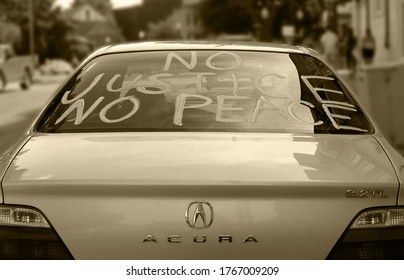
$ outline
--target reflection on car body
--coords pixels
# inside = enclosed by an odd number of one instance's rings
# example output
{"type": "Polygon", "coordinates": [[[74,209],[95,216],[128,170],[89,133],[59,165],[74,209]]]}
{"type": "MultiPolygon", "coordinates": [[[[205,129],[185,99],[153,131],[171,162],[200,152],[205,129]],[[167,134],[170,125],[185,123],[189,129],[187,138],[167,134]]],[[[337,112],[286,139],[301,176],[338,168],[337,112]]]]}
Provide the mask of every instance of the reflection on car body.
{"type": "Polygon", "coordinates": [[[198,43],[155,42],[112,46],[101,49],[89,57],[61,87],[38,118],[25,139],[3,157],[0,168],[3,203],[0,207],[0,257],[8,259],[297,259],[399,259],[404,258],[404,209],[400,192],[403,158],[388,144],[341,80],[316,54],[303,48],[267,44],[202,42],[198,43]]]}

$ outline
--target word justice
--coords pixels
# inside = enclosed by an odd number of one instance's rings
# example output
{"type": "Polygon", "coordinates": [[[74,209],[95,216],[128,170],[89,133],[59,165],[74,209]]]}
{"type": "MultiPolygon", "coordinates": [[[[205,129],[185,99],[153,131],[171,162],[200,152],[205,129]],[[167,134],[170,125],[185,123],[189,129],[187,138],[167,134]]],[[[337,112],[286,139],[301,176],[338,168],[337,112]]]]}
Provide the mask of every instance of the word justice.
{"type": "MultiPolygon", "coordinates": [[[[184,110],[200,108],[211,105],[214,99],[201,94],[206,94],[207,89],[202,86],[206,77],[213,76],[219,76],[218,81],[233,81],[232,95],[216,95],[216,122],[244,122],[246,120],[226,118],[222,116],[225,111],[244,111],[252,108],[233,107],[234,101],[250,100],[249,96],[238,95],[239,89],[239,80],[236,72],[225,77],[213,72],[187,72],[176,74],[165,72],[146,77],[142,74],[126,76],[121,87],[116,88],[115,84],[122,74],[115,74],[106,85],[106,90],[111,93],[119,93],[119,97],[102,108],[99,113],[100,121],[107,123],[116,123],[127,119],[135,115],[140,106],[140,101],[135,97],[127,94],[132,88],[143,94],[168,94],[173,92],[172,85],[166,79],[175,77],[177,80],[182,77],[188,81],[193,76],[193,83],[197,94],[179,93],[175,99],[175,110],[172,122],[181,127],[184,110]],[[107,117],[108,110],[123,102],[128,102],[132,105],[132,109],[119,118],[113,119],[107,117]],[[130,77],[130,82],[126,79],[130,77]],[[199,99],[198,103],[194,102],[199,99]]],[[[267,78],[278,79],[287,79],[283,75],[272,73],[265,73],[258,76],[254,81],[250,79],[256,89],[261,95],[256,101],[249,122],[253,124],[262,110],[271,110],[288,120],[291,119],[274,104],[275,99],[291,99],[291,96],[275,94],[263,86],[263,80],[267,78]]],[[[70,91],[66,91],[61,100],[62,104],[70,104],[69,108],[61,115],[56,124],[60,122],[76,109],[75,125],[81,124],[104,100],[105,96],[100,97],[84,112],[85,102],[83,98],[98,84],[106,73],[101,73],[96,76],[88,87],[73,98],[69,99],[70,91]]],[[[321,104],[323,109],[335,128],[362,131],[367,131],[360,128],[349,126],[339,125],[336,119],[350,119],[349,116],[331,113],[330,108],[335,108],[355,112],[354,106],[348,103],[322,99],[317,91],[325,91],[335,94],[344,94],[335,90],[314,88],[310,83],[309,79],[318,79],[333,80],[332,78],[317,76],[300,76],[315,97],[321,104]]],[[[206,59],[205,63],[207,67],[215,71],[236,69],[242,65],[242,60],[237,54],[230,52],[217,52],[206,59]],[[229,57],[233,63],[224,67],[217,66],[213,61],[221,56],[229,57]]],[[[295,106],[302,105],[314,109],[314,105],[309,102],[301,100],[290,101],[287,107],[287,112],[291,118],[298,122],[315,126],[323,124],[322,120],[315,122],[308,122],[300,118],[295,112],[295,106]]],[[[197,57],[196,52],[191,52],[191,58],[190,63],[176,53],[170,52],[167,57],[162,71],[168,71],[174,57],[189,70],[194,69],[197,63],[197,57]]]]}

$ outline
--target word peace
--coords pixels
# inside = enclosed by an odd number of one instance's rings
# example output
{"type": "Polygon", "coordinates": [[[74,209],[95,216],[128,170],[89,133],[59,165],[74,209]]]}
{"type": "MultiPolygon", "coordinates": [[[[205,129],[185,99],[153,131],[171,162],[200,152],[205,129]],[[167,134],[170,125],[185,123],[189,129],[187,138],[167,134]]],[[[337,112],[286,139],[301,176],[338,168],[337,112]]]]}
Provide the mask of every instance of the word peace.
{"type": "MultiPolygon", "coordinates": [[[[114,87],[121,74],[115,74],[107,83],[106,90],[111,93],[119,93],[119,98],[105,105],[99,112],[100,120],[105,123],[117,123],[132,117],[140,107],[140,101],[135,97],[126,95],[133,88],[144,94],[166,94],[172,92],[172,85],[166,79],[182,77],[187,79],[192,78],[197,94],[179,93],[175,98],[175,110],[172,123],[181,127],[184,110],[200,108],[213,104],[213,99],[204,95],[203,80],[209,76],[221,76],[215,72],[206,72],[185,72],[176,74],[165,72],[145,77],[141,74],[125,76],[122,86],[114,87]],[[113,119],[107,117],[108,111],[115,106],[125,102],[130,102],[132,109],[119,118],[113,119]],[[196,104],[195,100],[200,100],[196,104]]],[[[247,110],[247,108],[233,107],[234,101],[251,99],[249,96],[238,96],[239,88],[239,78],[235,72],[228,75],[228,71],[242,66],[242,59],[235,53],[222,51],[213,54],[205,60],[205,66],[215,71],[226,71],[227,81],[232,81],[232,95],[220,95],[216,96],[217,101],[216,116],[215,120],[219,122],[245,122],[244,120],[224,118],[223,111],[238,111],[247,110]],[[224,57],[226,63],[222,66],[224,57]]],[[[301,78],[319,103],[335,128],[366,132],[368,131],[357,127],[338,124],[337,119],[349,120],[350,116],[332,113],[330,108],[356,112],[354,106],[350,103],[322,99],[318,92],[323,91],[333,94],[343,94],[341,91],[314,87],[310,82],[311,79],[335,80],[333,78],[318,76],[301,76],[301,78]]],[[[271,110],[288,120],[291,119],[271,101],[275,99],[292,99],[287,95],[278,95],[262,86],[263,80],[268,78],[286,80],[284,76],[274,73],[264,73],[252,80],[254,87],[261,95],[256,101],[249,122],[253,124],[262,110],[271,110]]],[[[84,112],[85,102],[83,98],[98,84],[106,73],[101,73],[96,76],[88,87],[73,98],[69,99],[70,91],[66,91],[61,100],[62,104],[70,104],[69,108],[57,119],[56,125],[72,113],[76,110],[75,125],[81,124],[104,100],[105,96],[100,97],[84,112]]],[[[192,51],[189,62],[175,52],[168,53],[162,71],[169,71],[174,58],[189,70],[193,70],[197,64],[197,52],[192,51]]],[[[295,106],[300,105],[306,106],[311,109],[315,107],[312,103],[302,100],[291,100],[287,106],[287,112],[291,118],[298,122],[315,126],[323,124],[322,120],[315,122],[308,122],[300,118],[295,112],[295,106]]]]}

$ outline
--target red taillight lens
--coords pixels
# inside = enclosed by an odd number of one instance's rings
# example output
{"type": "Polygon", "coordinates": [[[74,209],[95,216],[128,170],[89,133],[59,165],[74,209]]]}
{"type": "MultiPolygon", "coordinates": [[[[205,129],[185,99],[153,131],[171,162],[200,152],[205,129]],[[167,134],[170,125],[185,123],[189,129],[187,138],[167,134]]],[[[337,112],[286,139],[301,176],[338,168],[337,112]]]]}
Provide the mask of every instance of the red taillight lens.
{"type": "Polygon", "coordinates": [[[30,207],[7,205],[0,205],[0,259],[74,259],[57,234],[47,221],[42,213],[35,209],[30,207]]]}
{"type": "Polygon", "coordinates": [[[383,208],[366,210],[359,214],[330,253],[327,259],[348,259],[352,260],[357,259],[367,260],[374,259],[404,259],[404,208],[383,208]]]}

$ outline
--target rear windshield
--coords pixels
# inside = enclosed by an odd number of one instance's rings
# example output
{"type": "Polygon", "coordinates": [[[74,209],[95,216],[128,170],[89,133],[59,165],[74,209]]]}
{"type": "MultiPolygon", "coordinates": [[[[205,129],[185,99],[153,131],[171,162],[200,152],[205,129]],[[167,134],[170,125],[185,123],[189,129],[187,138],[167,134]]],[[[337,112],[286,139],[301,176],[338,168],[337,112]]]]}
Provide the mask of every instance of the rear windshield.
{"type": "Polygon", "coordinates": [[[332,72],[318,60],[308,55],[264,52],[238,51],[159,51],[157,52],[138,52],[103,55],[92,60],[72,77],[48,107],[38,123],[37,131],[49,133],[78,132],[141,131],[211,131],[313,133],[370,133],[371,127],[361,110],[332,72]]]}

